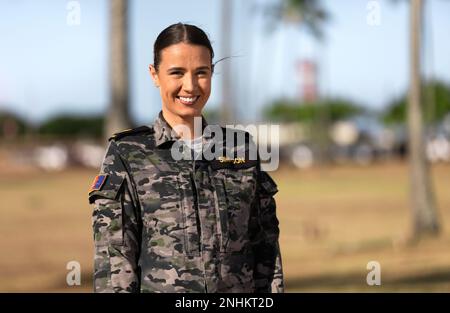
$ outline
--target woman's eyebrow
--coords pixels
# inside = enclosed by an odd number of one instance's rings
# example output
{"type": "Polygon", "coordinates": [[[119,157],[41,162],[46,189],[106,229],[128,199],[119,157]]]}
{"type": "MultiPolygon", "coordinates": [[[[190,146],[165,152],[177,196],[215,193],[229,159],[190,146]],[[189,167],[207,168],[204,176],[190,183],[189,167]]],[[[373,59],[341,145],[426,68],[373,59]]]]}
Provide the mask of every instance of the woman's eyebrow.
{"type": "MultiPolygon", "coordinates": [[[[167,70],[168,72],[175,71],[185,71],[185,68],[181,67],[172,67],[167,70]]],[[[196,71],[201,70],[210,70],[210,67],[208,66],[202,66],[197,68],[196,67],[196,71]]]]}
{"type": "Polygon", "coordinates": [[[174,67],[170,68],[167,70],[168,72],[171,71],[182,71],[186,70],[182,67],[174,67]]]}
{"type": "Polygon", "coordinates": [[[210,70],[210,67],[208,66],[203,66],[199,67],[196,69],[197,71],[200,70],[210,70]]]}

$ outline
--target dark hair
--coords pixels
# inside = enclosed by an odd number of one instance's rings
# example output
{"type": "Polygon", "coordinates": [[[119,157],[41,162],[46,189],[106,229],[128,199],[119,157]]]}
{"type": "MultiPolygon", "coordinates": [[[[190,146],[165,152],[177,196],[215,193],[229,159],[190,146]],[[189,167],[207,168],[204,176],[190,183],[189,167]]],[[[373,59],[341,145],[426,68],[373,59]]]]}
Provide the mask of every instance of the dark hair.
{"type": "Polygon", "coordinates": [[[159,65],[161,61],[161,51],[165,48],[182,42],[190,44],[204,46],[210,51],[212,70],[215,68],[212,62],[214,56],[214,52],[210,41],[208,37],[204,31],[198,27],[193,25],[181,23],[177,23],[171,25],[163,30],[158,36],[154,44],[154,67],[158,72],[159,65]]]}

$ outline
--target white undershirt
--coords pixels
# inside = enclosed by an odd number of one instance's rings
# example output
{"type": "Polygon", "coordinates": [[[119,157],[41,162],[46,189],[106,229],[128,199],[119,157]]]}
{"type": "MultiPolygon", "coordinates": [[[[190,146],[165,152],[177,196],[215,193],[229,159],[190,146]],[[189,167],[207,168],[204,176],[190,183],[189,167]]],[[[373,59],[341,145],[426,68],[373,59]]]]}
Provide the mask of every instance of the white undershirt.
{"type": "Polygon", "coordinates": [[[192,154],[195,159],[196,159],[201,155],[202,149],[203,137],[201,136],[198,137],[193,139],[182,139],[183,141],[186,145],[188,147],[192,150],[192,154]]]}

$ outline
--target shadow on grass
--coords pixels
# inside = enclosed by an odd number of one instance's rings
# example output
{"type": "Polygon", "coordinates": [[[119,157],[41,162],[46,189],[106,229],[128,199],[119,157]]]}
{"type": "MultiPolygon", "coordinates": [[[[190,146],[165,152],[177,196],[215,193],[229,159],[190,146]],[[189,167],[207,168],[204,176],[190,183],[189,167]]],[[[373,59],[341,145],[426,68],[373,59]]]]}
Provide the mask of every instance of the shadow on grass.
{"type": "MultiPolygon", "coordinates": [[[[342,290],[351,291],[399,291],[406,290],[443,291],[447,292],[450,291],[450,268],[437,270],[424,273],[413,274],[406,276],[391,278],[386,274],[381,273],[381,286],[367,286],[366,279],[367,272],[354,272],[346,274],[329,274],[301,277],[286,278],[285,285],[287,291],[338,291],[342,290]]],[[[64,277],[42,291],[73,292],[93,292],[92,282],[92,273],[84,273],[81,277],[81,286],[68,286],[64,277]]]]}
{"type": "MultiPolygon", "coordinates": [[[[341,290],[364,291],[374,291],[374,286],[367,285],[366,280],[366,276],[368,272],[355,272],[346,274],[328,274],[304,277],[287,278],[285,282],[287,292],[300,290],[305,291],[311,290],[336,291],[341,290]]],[[[420,289],[437,291],[442,288],[442,284],[447,284],[442,291],[450,291],[450,268],[446,269],[436,270],[418,274],[416,273],[406,276],[391,278],[387,275],[381,274],[381,286],[375,286],[384,291],[390,290],[394,291],[409,290],[413,289],[418,290],[420,289]]]]}
{"type": "Polygon", "coordinates": [[[42,290],[38,290],[37,292],[72,292],[93,293],[93,280],[91,272],[82,272],[80,279],[80,285],[69,286],[66,281],[66,277],[64,276],[59,279],[49,286],[45,286],[42,290]]]}

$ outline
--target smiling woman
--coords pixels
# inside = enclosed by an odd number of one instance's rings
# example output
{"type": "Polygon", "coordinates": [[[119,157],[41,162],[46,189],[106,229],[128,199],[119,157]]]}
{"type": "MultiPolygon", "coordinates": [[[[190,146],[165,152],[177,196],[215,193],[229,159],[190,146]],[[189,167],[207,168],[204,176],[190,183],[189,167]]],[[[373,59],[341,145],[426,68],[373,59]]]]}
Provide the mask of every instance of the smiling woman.
{"type": "Polygon", "coordinates": [[[208,38],[204,32],[196,26],[179,23],[165,29],[157,38],[154,45],[154,64],[149,67],[152,78],[155,84],[160,90],[162,101],[162,113],[166,120],[170,125],[177,124],[182,124],[188,126],[193,125],[193,117],[201,115],[202,110],[206,103],[211,93],[211,81],[213,70],[213,66],[212,62],[214,55],[213,49],[208,38]]]}
{"type": "Polygon", "coordinates": [[[154,65],[150,65],[150,71],[155,85],[159,87],[163,105],[162,110],[164,116],[169,123],[190,123],[193,117],[201,115],[202,110],[206,103],[210,95],[211,89],[212,63],[210,52],[203,46],[189,44],[183,43],[179,43],[165,48],[160,52],[163,60],[167,60],[167,62],[162,62],[157,69],[154,65]]]}
{"type": "Polygon", "coordinates": [[[277,186],[268,174],[261,170],[259,157],[253,157],[251,150],[255,147],[249,133],[207,124],[201,113],[210,95],[214,53],[207,35],[196,26],[178,23],[163,30],[156,40],[154,47],[154,64],[149,67],[151,76],[161,95],[162,109],[151,128],[144,126],[115,134],[111,139],[100,173],[96,178],[89,193],[89,202],[95,204],[93,212],[93,225],[95,248],[94,288],[96,292],[283,292],[283,275],[278,239],[279,232],[274,195],[277,191],[277,186]],[[188,150],[191,158],[174,159],[174,153],[180,145],[188,150]],[[197,120],[201,126],[202,134],[196,133],[197,120]],[[214,159],[206,157],[214,149],[214,159]],[[228,140],[237,137],[237,143],[228,140]]]}

